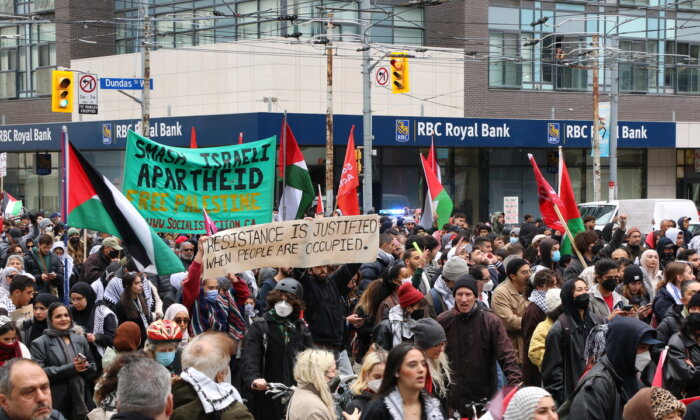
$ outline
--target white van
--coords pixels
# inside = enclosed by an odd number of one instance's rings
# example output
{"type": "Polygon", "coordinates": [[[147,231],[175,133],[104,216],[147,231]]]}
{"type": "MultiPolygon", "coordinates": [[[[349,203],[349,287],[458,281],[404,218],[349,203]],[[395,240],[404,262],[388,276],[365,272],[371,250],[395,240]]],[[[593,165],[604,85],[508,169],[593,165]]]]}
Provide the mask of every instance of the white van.
{"type": "Polygon", "coordinates": [[[676,221],[682,217],[689,217],[692,223],[699,223],[698,211],[694,201],[685,199],[638,199],[634,200],[618,200],[583,203],[577,205],[582,218],[589,215],[596,217],[596,229],[601,229],[615,217],[619,214],[628,214],[627,227],[637,227],[644,234],[652,230],[659,230],[660,220],[669,219],[676,221]]]}

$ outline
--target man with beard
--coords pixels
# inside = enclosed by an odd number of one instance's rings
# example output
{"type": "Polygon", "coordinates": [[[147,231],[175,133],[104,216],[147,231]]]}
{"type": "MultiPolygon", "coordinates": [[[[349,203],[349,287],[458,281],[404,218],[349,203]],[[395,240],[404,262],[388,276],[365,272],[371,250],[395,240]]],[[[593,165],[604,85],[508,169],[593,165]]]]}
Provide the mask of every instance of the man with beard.
{"type": "Polygon", "coordinates": [[[179,243],[180,259],[186,271],[188,270],[194,258],[195,252],[195,244],[190,240],[186,240],[179,243]]]}
{"type": "Polygon", "coordinates": [[[57,410],[52,410],[52,399],[49,380],[43,369],[35,362],[28,359],[16,358],[10,360],[0,368],[0,420],[66,420],[57,410]]]}
{"type": "Polygon", "coordinates": [[[697,250],[691,249],[687,249],[680,252],[677,258],[680,261],[686,261],[691,267],[696,278],[700,278],[700,255],[697,250]]]}
{"type": "Polygon", "coordinates": [[[269,292],[275,288],[278,282],[286,278],[293,278],[294,274],[293,271],[293,267],[278,267],[275,275],[267,277],[263,281],[256,297],[255,305],[261,316],[267,309],[267,296],[269,292]]]}
{"type": "MultiPolygon", "coordinates": [[[[305,308],[304,318],[307,322],[315,346],[333,352],[338,362],[342,349],[346,319],[345,308],[342,297],[347,295],[350,290],[348,286],[354,276],[358,271],[361,264],[354,263],[342,265],[329,276],[329,266],[318,266],[307,269],[294,269],[294,278],[299,280],[303,287],[305,308]]],[[[349,373],[343,374],[352,374],[352,368],[349,373]]]]}

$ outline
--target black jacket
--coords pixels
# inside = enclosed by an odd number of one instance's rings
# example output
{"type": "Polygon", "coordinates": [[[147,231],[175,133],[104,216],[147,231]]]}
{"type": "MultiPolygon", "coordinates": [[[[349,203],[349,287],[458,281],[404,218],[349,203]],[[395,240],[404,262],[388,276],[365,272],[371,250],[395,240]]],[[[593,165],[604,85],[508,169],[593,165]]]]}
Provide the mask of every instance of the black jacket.
{"type": "Polygon", "coordinates": [[[97,374],[95,362],[87,341],[83,336],[71,333],[70,338],[75,354],[82,353],[88,359],[89,365],[88,370],[80,374],[76,371],[72,360],[68,359],[63,350],[60,337],[55,337],[44,335],[32,342],[30,351],[34,360],[43,368],[49,378],[52,397],[53,408],[60,411],[65,417],[71,417],[71,409],[73,405],[69,382],[70,378],[75,375],[81,375],[85,382],[83,393],[83,398],[89,410],[95,407],[92,397],[91,387],[88,385],[97,374]]]}
{"type": "Polygon", "coordinates": [[[262,319],[255,320],[247,329],[244,340],[241,361],[241,375],[246,394],[250,396],[248,400],[248,406],[255,418],[280,418],[284,416],[284,409],[278,400],[273,400],[263,392],[250,390],[254,379],[263,378],[268,382],[282,383],[286,385],[294,385],[293,368],[297,354],[313,346],[310,332],[303,320],[297,320],[295,333],[287,344],[284,344],[283,336],[277,325],[271,319],[267,312],[262,319]]]}
{"type": "Polygon", "coordinates": [[[325,281],[321,282],[311,276],[309,270],[294,269],[294,277],[300,281],[304,289],[305,315],[314,343],[329,346],[341,346],[343,342],[345,323],[345,306],[341,298],[349,293],[348,284],[359,268],[361,264],[345,264],[329,275],[325,281]]]}
{"type": "Polygon", "coordinates": [[[676,302],[674,298],[668,291],[664,286],[663,288],[659,289],[654,299],[653,304],[653,311],[655,315],[658,323],[660,322],[668,315],[669,309],[676,305],[676,302]]]}
{"type": "Polygon", "coordinates": [[[356,395],[346,406],[343,410],[345,413],[352,414],[355,409],[359,409],[360,413],[365,413],[368,405],[375,395],[375,394],[367,391],[363,391],[360,395],[356,395]]]}
{"type": "Polygon", "coordinates": [[[255,302],[255,307],[262,313],[268,311],[267,304],[267,296],[270,291],[274,289],[277,283],[273,276],[270,276],[263,281],[258,291],[255,302]]]}
{"type": "Polygon", "coordinates": [[[389,260],[386,256],[380,253],[375,261],[371,263],[365,263],[360,266],[359,271],[362,279],[366,279],[373,280],[381,278],[383,271],[391,265],[393,261],[389,260]]]}
{"type": "Polygon", "coordinates": [[[49,284],[40,279],[42,274],[55,273],[56,277],[50,281],[51,285],[57,289],[60,297],[63,297],[63,283],[64,279],[63,266],[59,257],[52,252],[49,253],[50,261],[49,265],[44,270],[44,265],[45,259],[40,256],[38,251],[31,251],[24,257],[24,270],[34,276],[36,283],[35,290],[40,293],[50,293],[49,284]],[[40,263],[39,258],[42,258],[40,263]]]}
{"type": "MultiPolygon", "coordinates": [[[[58,411],[54,409],[51,414],[48,420],[66,420],[64,416],[58,411]]],[[[14,420],[1,408],[0,409],[0,420],[14,420]]]]}
{"type": "MultiPolygon", "coordinates": [[[[565,282],[578,279],[578,277],[584,269],[583,263],[579,260],[578,256],[574,255],[571,260],[570,264],[566,268],[564,271],[563,280],[565,282]]],[[[585,260],[584,256],[585,263],[586,261],[587,266],[591,266],[592,262],[585,260]]]]}
{"type": "Polygon", "coordinates": [[[684,307],[683,305],[677,305],[674,302],[674,306],[670,307],[662,321],[659,324],[657,328],[657,339],[667,344],[672,336],[679,331],[683,320],[682,311],[684,307]]]}
{"type": "Polygon", "coordinates": [[[84,262],[80,280],[89,284],[98,279],[103,275],[106,270],[107,266],[111,263],[111,259],[103,254],[103,247],[100,247],[96,252],[88,256],[84,262]]]}
{"type": "Polygon", "coordinates": [[[664,387],[674,394],[678,398],[687,398],[700,395],[700,347],[696,340],[687,337],[681,333],[677,333],[672,336],[668,342],[669,349],[664,371],[664,387]],[[695,366],[691,366],[686,363],[687,358],[695,366]]]}

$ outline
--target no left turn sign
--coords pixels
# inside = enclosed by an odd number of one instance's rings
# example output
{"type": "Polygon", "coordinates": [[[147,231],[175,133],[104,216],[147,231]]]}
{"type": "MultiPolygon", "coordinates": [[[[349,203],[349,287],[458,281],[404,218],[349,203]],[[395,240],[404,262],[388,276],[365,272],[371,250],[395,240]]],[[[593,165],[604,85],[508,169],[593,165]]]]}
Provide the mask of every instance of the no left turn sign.
{"type": "Polygon", "coordinates": [[[376,67],[374,80],[376,86],[380,87],[384,87],[389,85],[389,81],[390,77],[389,72],[389,68],[385,66],[376,67]]]}
{"type": "Polygon", "coordinates": [[[79,114],[98,114],[98,103],[97,76],[93,74],[81,73],[78,79],[78,110],[79,114]]]}

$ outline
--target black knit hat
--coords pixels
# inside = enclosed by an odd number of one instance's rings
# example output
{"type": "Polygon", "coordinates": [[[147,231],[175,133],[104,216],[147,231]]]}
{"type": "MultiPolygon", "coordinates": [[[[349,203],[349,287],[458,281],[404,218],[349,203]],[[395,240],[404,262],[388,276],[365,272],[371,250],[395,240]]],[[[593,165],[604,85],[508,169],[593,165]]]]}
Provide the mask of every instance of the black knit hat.
{"type": "Polygon", "coordinates": [[[458,279],[455,283],[452,292],[454,297],[458,289],[464,287],[469,288],[473,292],[475,296],[478,296],[478,288],[476,280],[471,275],[467,274],[458,279]]]}
{"type": "Polygon", "coordinates": [[[516,274],[519,269],[523,266],[529,264],[526,260],[518,258],[515,258],[508,262],[506,269],[507,275],[516,274]]]}
{"type": "Polygon", "coordinates": [[[633,282],[639,281],[643,281],[643,274],[642,270],[637,264],[632,264],[625,268],[623,275],[623,284],[627,285],[633,282]]]}
{"type": "Polygon", "coordinates": [[[687,306],[688,308],[695,307],[700,307],[700,293],[695,293],[691,298],[687,306]]]}

